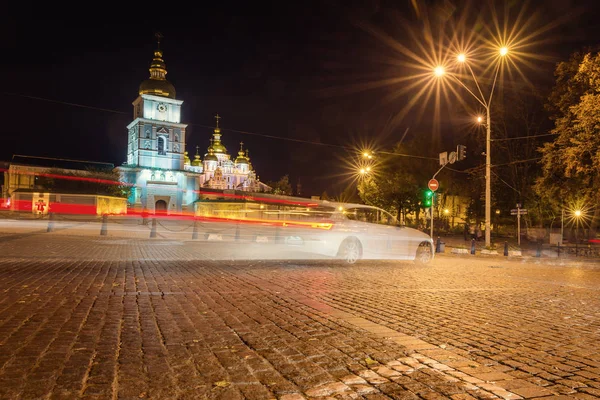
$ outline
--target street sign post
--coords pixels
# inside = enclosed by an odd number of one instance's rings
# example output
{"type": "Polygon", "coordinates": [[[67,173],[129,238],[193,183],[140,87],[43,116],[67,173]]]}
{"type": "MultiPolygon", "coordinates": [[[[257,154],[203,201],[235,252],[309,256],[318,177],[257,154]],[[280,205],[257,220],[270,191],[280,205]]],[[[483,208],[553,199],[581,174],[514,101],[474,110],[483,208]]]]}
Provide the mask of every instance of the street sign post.
{"type": "Polygon", "coordinates": [[[517,217],[517,227],[518,245],[520,246],[521,242],[520,227],[520,216],[523,215],[527,214],[527,209],[523,209],[522,210],[520,202],[516,204],[517,208],[515,209],[511,209],[511,215],[516,215],[517,217]]]}
{"type": "Polygon", "coordinates": [[[428,187],[431,191],[435,192],[439,187],[439,182],[435,179],[430,179],[428,183],[428,187]]]}
{"type": "Polygon", "coordinates": [[[439,182],[434,178],[433,178],[429,180],[428,184],[428,188],[433,192],[431,201],[430,212],[430,236],[433,238],[434,215],[433,210],[434,212],[435,198],[435,192],[439,187],[439,182]]]}

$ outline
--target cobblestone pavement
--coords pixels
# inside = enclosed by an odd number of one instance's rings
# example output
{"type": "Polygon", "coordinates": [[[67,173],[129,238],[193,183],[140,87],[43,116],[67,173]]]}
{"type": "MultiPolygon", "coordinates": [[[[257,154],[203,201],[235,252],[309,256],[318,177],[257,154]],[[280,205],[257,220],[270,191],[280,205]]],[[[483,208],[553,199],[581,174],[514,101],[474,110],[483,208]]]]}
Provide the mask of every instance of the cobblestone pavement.
{"type": "Polygon", "coordinates": [[[36,231],[0,235],[0,399],[271,399],[484,399],[495,398],[512,399],[557,396],[564,398],[600,398],[600,264],[580,263],[443,255],[436,258],[432,265],[420,266],[406,262],[370,262],[349,266],[333,260],[260,260],[266,248],[258,244],[235,247],[230,243],[78,237],[36,231]],[[239,254],[251,255],[252,260],[240,260],[239,254]]]}

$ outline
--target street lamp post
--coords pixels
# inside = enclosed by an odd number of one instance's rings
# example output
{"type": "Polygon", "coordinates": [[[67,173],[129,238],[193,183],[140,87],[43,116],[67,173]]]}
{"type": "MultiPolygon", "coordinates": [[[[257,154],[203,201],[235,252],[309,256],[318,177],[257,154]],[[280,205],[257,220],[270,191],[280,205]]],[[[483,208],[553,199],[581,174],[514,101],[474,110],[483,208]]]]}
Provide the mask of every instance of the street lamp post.
{"type": "MultiPolygon", "coordinates": [[[[486,157],[485,178],[485,244],[488,248],[491,244],[491,120],[490,111],[491,103],[500,66],[500,61],[499,59],[495,69],[493,81],[488,100],[484,95],[474,72],[468,62],[465,54],[458,54],[457,61],[466,65],[476,85],[479,95],[476,94],[469,88],[454,74],[448,74],[457,82],[483,106],[486,112],[485,122],[486,132],[486,149],[485,153],[486,157]]],[[[433,70],[435,77],[441,77],[447,74],[443,66],[438,66],[433,70]]],[[[508,54],[508,48],[503,47],[499,49],[499,54],[502,58],[508,54]]],[[[478,123],[483,123],[483,119],[480,115],[477,119],[478,123]]]]}

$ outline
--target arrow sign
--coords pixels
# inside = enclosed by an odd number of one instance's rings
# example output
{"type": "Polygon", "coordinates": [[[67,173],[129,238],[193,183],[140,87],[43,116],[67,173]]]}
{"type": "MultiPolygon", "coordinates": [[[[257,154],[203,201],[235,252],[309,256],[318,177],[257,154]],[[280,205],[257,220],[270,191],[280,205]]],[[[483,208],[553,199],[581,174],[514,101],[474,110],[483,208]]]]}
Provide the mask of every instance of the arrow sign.
{"type": "Polygon", "coordinates": [[[435,192],[439,187],[439,182],[435,179],[431,179],[428,183],[428,187],[430,190],[435,192]]]}

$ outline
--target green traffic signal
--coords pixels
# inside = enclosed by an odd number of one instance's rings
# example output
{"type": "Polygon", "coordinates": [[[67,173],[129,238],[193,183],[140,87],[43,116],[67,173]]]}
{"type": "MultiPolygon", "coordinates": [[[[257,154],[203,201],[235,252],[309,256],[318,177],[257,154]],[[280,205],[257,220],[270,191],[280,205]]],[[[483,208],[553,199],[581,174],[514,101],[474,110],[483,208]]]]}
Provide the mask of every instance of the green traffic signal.
{"type": "Polygon", "coordinates": [[[426,207],[430,207],[431,205],[431,200],[433,196],[433,191],[429,190],[425,190],[424,194],[423,205],[426,207]]]}

